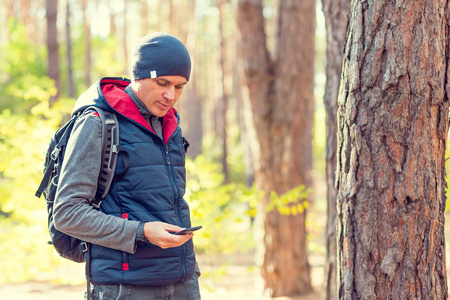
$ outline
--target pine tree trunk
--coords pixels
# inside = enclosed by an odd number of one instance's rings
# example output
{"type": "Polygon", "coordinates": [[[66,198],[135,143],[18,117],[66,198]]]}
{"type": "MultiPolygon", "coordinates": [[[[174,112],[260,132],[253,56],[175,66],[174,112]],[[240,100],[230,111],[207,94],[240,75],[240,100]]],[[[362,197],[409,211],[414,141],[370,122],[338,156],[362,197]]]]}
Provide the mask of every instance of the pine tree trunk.
{"type": "Polygon", "coordinates": [[[115,22],[116,14],[116,12],[113,7],[114,7],[114,3],[113,0],[109,0],[108,3],[109,10],[110,16],[110,34],[108,34],[112,37],[116,37],[116,33],[117,29],[115,22]]]}
{"type": "Polygon", "coordinates": [[[190,144],[187,154],[194,160],[198,155],[202,153],[203,127],[202,121],[203,111],[203,100],[201,95],[199,95],[195,80],[191,77],[189,84],[186,88],[186,92],[184,94],[183,99],[180,104],[182,107],[181,115],[183,124],[187,124],[182,127],[186,128],[183,132],[186,138],[190,144]]]}
{"type": "Polygon", "coordinates": [[[326,74],[327,80],[324,101],[326,112],[326,160],[327,210],[326,243],[327,252],[324,273],[324,277],[322,293],[322,299],[335,300],[337,296],[336,261],[336,208],[337,190],[335,187],[337,132],[337,101],[342,68],[342,61],[346,29],[350,11],[350,0],[322,0],[323,10],[326,22],[327,39],[326,58],[326,74]]]}
{"type": "Polygon", "coordinates": [[[127,17],[127,1],[123,0],[123,29],[122,33],[123,53],[124,67],[123,74],[129,74],[129,64],[128,45],[127,37],[128,33],[128,29],[127,22],[128,24],[127,17]]]}
{"type": "Polygon", "coordinates": [[[337,209],[338,271],[338,294],[340,299],[447,299],[448,293],[445,263],[444,221],[445,197],[445,151],[448,127],[448,92],[446,88],[448,77],[449,45],[448,2],[423,0],[409,1],[374,0],[370,1],[352,1],[351,16],[345,48],[342,80],[338,102],[338,142],[337,172],[338,198],[337,209]]]}
{"type": "Polygon", "coordinates": [[[31,9],[30,0],[21,0],[20,3],[20,20],[25,27],[25,28],[27,35],[28,40],[36,42],[35,37],[34,35],[33,37],[33,24],[30,12],[31,9]]]}
{"type": "MultiPolygon", "coordinates": [[[[180,112],[184,129],[183,133],[189,142],[190,144],[187,154],[194,160],[202,151],[203,131],[203,120],[204,116],[203,107],[204,100],[199,90],[198,84],[199,72],[193,71],[188,84],[187,84],[181,100],[177,104],[180,108],[180,112]]],[[[189,0],[187,4],[186,17],[188,21],[180,30],[180,36],[185,37],[185,44],[191,57],[192,66],[194,70],[199,70],[197,52],[197,37],[196,33],[197,29],[197,25],[195,16],[196,12],[195,0],[189,0]]]]}
{"type": "MultiPolygon", "coordinates": [[[[14,8],[14,0],[6,0],[6,17],[9,21],[10,18],[16,17],[15,11],[14,8]]],[[[4,24],[7,25],[7,23],[4,24]]]]}
{"type": "Polygon", "coordinates": [[[158,20],[157,21],[155,25],[156,31],[161,31],[162,29],[162,20],[164,15],[163,13],[161,1],[156,1],[155,8],[154,12],[155,11],[156,13],[154,14],[154,18],[158,20]]]}
{"type": "Polygon", "coordinates": [[[238,118],[238,124],[239,124],[241,140],[243,144],[244,152],[244,158],[243,156],[245,175],[245,181],[246,187],[250,188],[255,183],[255,171],[257,160],[254,158],[259,156],[257,148],[257,140],[252,119],[252,115],[250,101],[248,93],[248,88],[245,84],[245,77],[240,57],[237,55],[234,59],[233,68],[233,88],[236,95],[238,118]]]}
{"type": "Polygon", "coordinates": [[[66,10],[65,31],[66,43],[67,51],[66,53],[68,69],[67,68],[68,83],[67,81],[68,91],[68,96],[72,98],[75,98],[75,88],[73,75],[72,64],[72,49],[71,36],[70,15],[70,2],[66,0],[66,10]]]}
{"type": "Polygon", "coordinates": [[[305,294],[312,291],[310,280],[310,268],[307,258],[306,235],[305,223],[306,213],[283,215],[275,210],[266,213],[264,208],[269,202],[269,196],[273,191],[280,195],[301,184],[309,188],[312,184],[310,173],[312,166],[312,132],[314,109],[313,84],[314,72],[314,59],[315,1],[281,0],[279,10],[279,29],[275,43],[278,47],[275,57],[275,62],[271,60],[266,44],[261,0],[240,0],[238,12],[238,23],[241,33],[241,38],[239,44],[244,61],[244,69],[248,86],[256,132],[260,148],[260,168],[256,173],[256,179],[259,187],[263,188],[266,194],[259,217],[263,217],[264,239],[262,253],[263,259],[261,270],[267,288],[271,290],[273,296],[305,294]]]}
{"type": "Polygon", "coordinates": [[[141,0],[141,11],[142,29],[141,36],[144,36],[149,34],[150,32],[149,33],[148,10],[148,5],[147,0],[141,0]]]}
{"type": "Polygon", "coordinates": [[[83,0],[82,5],[82,6],[84,21],[83,27],[84,31],[85,49],[85,64],[84,69],[85,73],[84,77],[85,81],[85,84],[88,88],[91,84],[91,71],[92,67],[91,50],[91,22],[88,11],[88,0],[83,0]]]}
{"type": "Polygon", "coordinates": [[[57,8],[58,0],[46,0],[46,10],[47,32],[47,39],[48,61],[48,76],[55,81],[55,86],[57,90],[56,95],[52,97],[49,101],[49,105],[52,106],[59,97],[60,93],[60,83],[59,60],[59,47],[57,37],[57,32],[58,32],[56,23],[57,19],[57,8]]]}
{"type": "Polygon", "coordinates": [[[226,86],[226,78],[228,74],[226,66],[226,40],[224,32],[224,24],[225,20],[224,15],[224,10],[225,0],[219,0],[217,4],[219,12],[219,24],[220,46],[220,63],[221,71],[222,97],[219,101],[217,107],[217,114],[219,122],[219,136],[222,141],[222,165],[224,177],[224,183],[228,184],[230,180],[229,171],[227,160],[228,154],[228,129],[227,116],[229,104],[229,95],[228,90],[226,86]]]}

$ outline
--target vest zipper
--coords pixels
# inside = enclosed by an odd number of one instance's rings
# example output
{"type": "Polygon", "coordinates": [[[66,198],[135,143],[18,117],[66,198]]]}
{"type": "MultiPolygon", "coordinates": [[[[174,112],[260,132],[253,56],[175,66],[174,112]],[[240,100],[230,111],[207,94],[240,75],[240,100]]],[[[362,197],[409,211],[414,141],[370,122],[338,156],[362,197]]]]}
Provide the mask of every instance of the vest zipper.
{"type": "MultiPolygon", "coordinates": [[[[170,168],[170,161],[169,152],[168,145],[165,145],[165,149],[166,157],[167,164],[170,168]]],[[[172,178],[172,174],[170,172],[170,174],[172,178]]]]}
{"type": "Polygon", "coordinates": [[[171,186],[174,194],[175,200],[179,199],[178,198],[178,193],[173,179],[173,175],[172,170],[171,163],[169,155],[169,147],[170,146],[166,145],[164,147],[165,159],[166,157],[166,162],[168,169],[171,186]]]}
{"type": "MultiPolygon", "coordinates": [[[[173,177],[170,158],[169,155],[169,147],[167,143],[164,147],[165,157],[166,155],[166,161],[169,172],[169,176],[172,188],[174,192],[175,200],[174,206],[177,219],[178,226],[183,225],[179,223],[181,219],[179,207],[178,194],[177,189],[174,182],[173,177]]],[[[185,263],[186,259],[186,254],[185,245],[184,243],[181,247],[181,261],[183,269],[183,272],[181,281],[185,281],[186,277],[186,267],[185,263]]]]}
{"type": "Polygon", "coordinates": [[[183,276],[181,281],[184,282],[186,278],[186,262],[185,264],[186,260],[186,243],[182,245],[182,260],[183,272],[183,276]]]}

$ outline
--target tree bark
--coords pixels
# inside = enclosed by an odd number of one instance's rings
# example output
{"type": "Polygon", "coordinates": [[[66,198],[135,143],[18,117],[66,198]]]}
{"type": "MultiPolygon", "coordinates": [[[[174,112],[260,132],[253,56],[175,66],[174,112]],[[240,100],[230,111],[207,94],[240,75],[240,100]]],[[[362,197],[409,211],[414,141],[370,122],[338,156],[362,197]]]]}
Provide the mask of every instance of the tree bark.
{"type": "Polygon", "coordinates": [[[144,36],[149,34],[150,33],[149,31],[148,12],[148,5],[147,0],[141,0],[141,13],[142,25],[142,29],[141,36],[144,36]]]}
{"type": "Polygon", "coordinates": [[[161,16],[164,16],[162,6],[161,1],[156,1],[156,6],[154,11],[157,12],[153,14],[154,18],[158,20],[157,21],[155,24],[156,31],[161,31],[162,29],[162,23],[163,17],[161,16]]]}
{"type": "Polygon", "coordinates": [[[115,22],[116,15],[116,11],[113,9],[114,5],[113,0],[109,0],[108,3],[110,15],[110,36],[117,38],[116,37],[117,28],[115,22]]]}
{"type": "Polygon", "coordinates": [[[20,3],[20,19],[26,30],[28,40],[36,42],[35,38],[33,35],[33,24],[32,19],[30,13],[31,9],[30,0],[21,0],[20,3]]]}
{"type": "Polygon", "coordinates": [[[184,133],[190,144],[187,154],[194,160],[202,152],[203,130],[204,107],[203,106],[204,100],[199,90],[198,82],[199,74],[199,67],[197,51],[197,25],[195,15],[195,0],[189,0],[188,4],[187,19],[189,20],[187,24],[184,28],[186,32],[182,32],[182,36],[186,36],[186,47],[190,54],[193,68],[189,83],[186,87],[186,96],[181,103],[183,122],[188,125],[182,127],[185,128],[184,133]]]}
{"type": "Polygon", "coordinates": [[[226,77],[228,76],[228,72],[226,66],[226,38],[224,32],[224,24],[225,20],[224,15],[224,10],[225,0],[219,0],[217,4],[219,11],[219,24],[220,46],[220,61],[221,75],[222,93],[222,97],[219,101],[217,108],[217,114],[219,122],[219,136],[222,141],[222,165],[224,177],[224,184],[228,184],[230,180],[228,162],[227,164],[228,150],[228,127],[227,116],[229,104],[229,92],[226,86],[226,77]]]}
{"type": "Polygon", "coordinates": [[[46,0],[46,11],[47,33],[47,39],[48,61],[48,76],[54,80],[57,91],[56,95],[52,97],[49,101],[49,105],[52,106],[59,97],[60,93],[60,83],[59,60],[59,47],[57,37],[57,8],[58,0],[46,0]]]}
{"type": "MultiPolygon", "coordinates": [[[[6,0],[6,17],[9,21],[10,18],[16,17],[16,15],[14,7],[14,0],[6,0]]],[[[7,25],[6,23],[5,25],[7,25]]]]}
{"type": "Polygon", "coordinates": [[[129,64],[128,45],[127,36],[128,32],[128,28],[127,23],[128,23],[127,18],[127,1],[123,0],[123,28],[122,35],[123,47],[123,51],[124,67],[123,74],[129,74],[129,64]]]}
{"type": "Polygon", "coordinates": [[[337,296],[336,261],[336,255],[337,251],[336,242],[336,208],[337,190],[335,187],[337,132],[337,101],[342,68],[342,62],[345,39],[345,35],[349,17],[351,0],[322,0],[323,11],[325,16],[327,37],[326,60],[326,77],[327,79],[324,100],[326,115],[326,164],[327,208],[326,245],[327,255],[324,270],[324,286],[322,290],[322,299],[335,300],[337,296]]]}
{"type": "Polygon", "coordinates": [[[65,28],[66,42],[67,52],[66,54],[68,67],[67,71],[68,79],[67,86],[68,84],[68,96],[72,98],[75,98],[75,90],[73,74],[72,65],[72,51],[71,36],[70,15],[70,5],[69,1],[66,1],[66,13],[65,28]]]}
{"type": "Polygon", "coordinates": [[[281,0],[279,8],[279,25],[275,43],[278,47],[272,62],[266,43],[261,0],[240,0],[238,11],[238,23],[241,33],[239,45],[244,61],[244,69],[249,90],[254,122],[260,149],[260,166],[256,173],[257,185],[264,190],[266,195],[263,201],[263,209],[258,216],[263,218],[264,232],[262,274],[267,288],[271,289],[274,296],[305,294],[312,291],[310,280],[310,268],[307,258],[306,235],[305,223],[306,213],[282,215],[276,210],[265,213],[264,207],[269,203],[269,196],[273,191],[280,195],[301,184],[309,188],[312,184],[310,173],[312,166],[312,132],[314,108],[313,86],[314,72],[314,59],[315,1],[281,0]]]}
{"type": "Polygon", "coordinates": [[[236,55],[234,59],[233,68],[233,89],[236,95],[238,118],[238,122],[240,130],[240,139],[243,144],[244,150],[243,156],[245,177],[245,184],[247,188],[251,188],[255,181],[255,172],[257,161],[256,157],[260,157],[256,146],[258,142],[256,138],[256,134],[253,121],[250,101],[248,93],[248,88],[245,83],[245,75],[242,67],[242,63],[240,57],[236,55]]]}
{"type": "Polygon", "coordinates": [[[85,67],[84,65],[85,73],[85,84],[88,88],[91,84],[91,71],[92,67],[91,50],[91,21],[89,16],[88,7],[88,0],[83,0],[82,3],[82,7],[84,19],[83,29],[84,29],[85,50],[85,67]]]}
{"type": "Polygon", "coordinates": [[[449,44],[448,1],[397,1],[375,0],[371,1],[352,1],[351,16],[345,48],[342,79],[338,101],[338,130],[337,183],[338,191],[337,220],[339,299],[447,299],[448,293],[445,263],[444,222],[445,196],[445,150],[448,128],[448,78],[449,44]]]}

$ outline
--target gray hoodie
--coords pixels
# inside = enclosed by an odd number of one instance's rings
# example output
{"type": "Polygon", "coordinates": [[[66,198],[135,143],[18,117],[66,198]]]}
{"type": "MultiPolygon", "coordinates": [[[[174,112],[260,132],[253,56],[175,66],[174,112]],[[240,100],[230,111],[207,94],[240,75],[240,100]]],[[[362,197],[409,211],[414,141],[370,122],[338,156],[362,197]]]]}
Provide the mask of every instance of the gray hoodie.
{"type": "MultiPolygon", "coordinates": [[[[91,113],[85,113],[77,119],[67,145],[65,156],[60,174],[59,182],[54,205],[54,217],[55,227],[60,231],[84,241],[134,254],[136,250],[136,238],[138,234],[142,235],[144,233],[138,232],[139,221],[132,221],[109,215],[95,209],[90,204],[96,195],[97,185],[101,163],[101,135],[102,123],[99,117],[91,113]]],[[[162,130],[160,120],[149,112],[146,106],[142,103],[129,86],[125,90],[133,100],[142,115],[159,135],[162,136],[162,130]]],[[[140,226],[139,231],[143,231],[140,226]]]]}

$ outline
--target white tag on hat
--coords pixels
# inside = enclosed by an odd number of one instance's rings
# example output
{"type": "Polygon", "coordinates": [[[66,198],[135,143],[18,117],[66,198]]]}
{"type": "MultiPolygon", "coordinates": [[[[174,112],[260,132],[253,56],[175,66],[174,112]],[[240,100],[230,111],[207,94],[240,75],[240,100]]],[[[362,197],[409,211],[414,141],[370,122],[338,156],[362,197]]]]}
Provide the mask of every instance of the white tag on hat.
{"type": "Polygon", "coordinates": [[[151,71],[150,72],[150,77],[153,78],[157,78],[157,74],[155,70],[151,71]]]}

